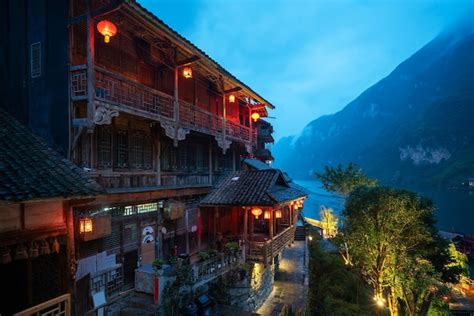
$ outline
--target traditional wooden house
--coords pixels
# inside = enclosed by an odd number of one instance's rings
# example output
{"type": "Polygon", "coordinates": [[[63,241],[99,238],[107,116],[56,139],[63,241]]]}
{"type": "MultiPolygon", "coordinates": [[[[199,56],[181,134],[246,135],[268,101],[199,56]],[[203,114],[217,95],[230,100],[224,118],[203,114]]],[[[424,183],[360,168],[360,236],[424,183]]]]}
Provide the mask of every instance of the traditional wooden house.
{"type": "Polygon", "coordinates": [[[0,86],[0,93],[6,97],[2,106],[50,144],[57,145],[72,162],[79,166],[106,191],[102,194],[73,206],[73,223],[75,230],[76,289],[79,315],[91,309],[90,294],[104,292],[108,302],[120,292],[134,287],[134,270],[141,265],[150,264],[155,257],[169,259],[181,253],[195,254],[199,251],[198,232],[212,228],[198,216],[199,201],[229,174],[241,169],[241,158],[256,157],[266,162],[273,159],[265,144],[273,142],[271,124],[262,120],[274,106],[226,70],[213,59],[134,0],[74,0],[58,2],[51,0],[7,0],[1,3],[0,44],[0,78],[9,84],[0,86]]]}
{"type": "Polygon", "coordinates": [[[70,308],[70,294],[74,285],[75,267],[74,229],[72,208],[75,204],[91,198],[103,191],[96,183],[88,178],[81,169],[46,145],[44,141],[33,134],[5,111],[0,108],[0,265],[0,286],[3,296],[0,302],[0,314],[9,315],[33,307],[26,315],[45,310],[55,309],[68,315],[70,308]]]}
{"type": "Polygon", "coordinates": [[[307,194],[300,189],[291,185],[284,177],[281,171],[277,169],[268,169],[264,170],[256,170],[238,171],[230,175],[215,189],[201,201],[198,215],[207,228],[202,236],[198,236],[198,243],[202,244],[204,238],[207,244],[232,241],[238,241],[242,246],[242,255],[245,260],[266,265],[272,264],[275,257],[279,255],[283,249],[294,241],[295,230],[298,219],[299,210],[302,206],[307,194]]]}

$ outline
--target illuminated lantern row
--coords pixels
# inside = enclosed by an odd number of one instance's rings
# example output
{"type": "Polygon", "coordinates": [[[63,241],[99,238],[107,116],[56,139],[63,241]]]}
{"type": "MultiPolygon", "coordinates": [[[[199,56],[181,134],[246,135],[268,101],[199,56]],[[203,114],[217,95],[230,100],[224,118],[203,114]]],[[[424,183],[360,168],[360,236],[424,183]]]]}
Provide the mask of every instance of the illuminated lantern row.
{"type": "Polygon", "coordinates": [[[102,20],[97,24],[97,28],[100,34],[104,35],[104,40],[105,44],[110,42],[110,37],[112,37],[116,35],[117,31],[117,27],[111,22],[107,20],[102,20]]]}
{"type": "Polygon", "coordinates": [[[80,219],[80,234],[89,233],[93,231],[93,226],[92,219],[90,218],[84,218],[80,219]]]}
{"type": "Polygon", "coordinates": [[[193,74],[192,73],[192,68],[190,66],[187,66],[183,67],[183,76],[187,79],[188,79],[192,78],[193,74]]]}
{"type": "Polygon", "coordinates": [[[253,113],[252,113],[251,117],[254,122],[256,122],[260,117],[259,113],[255,112],[253,113]]]}

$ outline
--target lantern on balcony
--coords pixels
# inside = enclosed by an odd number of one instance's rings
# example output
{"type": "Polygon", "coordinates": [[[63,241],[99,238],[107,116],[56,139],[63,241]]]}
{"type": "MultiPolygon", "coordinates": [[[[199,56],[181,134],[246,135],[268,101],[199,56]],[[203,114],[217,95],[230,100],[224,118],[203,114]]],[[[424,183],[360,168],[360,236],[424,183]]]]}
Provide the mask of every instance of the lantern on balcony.
{"type": "Polygon", "coordinates": [[[252,214],[253,215],[254,215],[257,220],[258,218],[262,213],[262,209],[260,208],[252,208],[251,212],[252,214]]]}
{"type": "Polygon", "coordinates": [[[82,234],[89,233],[93,231],[93,226],[92,219],[88,217],[84,218],[81,218],[80,221],[80,233],[82,234]]]}
{"type": "Polygon", "coordinates": [[[192,68],[190,66],[187,66],[183,67],[183,76],[187,79],[193,78],[192,77],[192,68]]]}
{"type": "Polygon", "coordinates": [[[228,99],[230,103],[234,103],[236,98],[234,94],[230,94],[232,95],[229,95],[228,99]]]}
{"type": "Polygon", "coordinates": [[[117,31],[117,27],[111,22],[107,20],[102,20],[97,24],[97,28],[100,34],[104,35],[104,40],[105,44],[110,42],[110,37],[112,37],[116,35],[117,31]]]}
{"type": "Polygon", "coordinates": [[[252,120],[255,122],[260,118],[260,117],[259,113],[255,112],[251,115],[252,120]]]}
{"type": "Polygon", "coordinates": [[[282,218],[282,211],[280,210],[276,210],[275,213],[275,218],[279,219],[282,218]]]}
{"type": "Polygon", "coordinates": [[[264,214],[264,219],[270,219],[271,216],[270,211],[265,211],[264,214]]]}

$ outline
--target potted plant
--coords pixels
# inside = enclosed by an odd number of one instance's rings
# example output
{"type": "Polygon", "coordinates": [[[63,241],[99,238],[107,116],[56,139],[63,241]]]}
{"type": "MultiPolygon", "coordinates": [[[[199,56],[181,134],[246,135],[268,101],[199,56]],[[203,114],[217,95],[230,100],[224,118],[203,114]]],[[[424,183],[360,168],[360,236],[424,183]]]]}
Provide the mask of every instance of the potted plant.
{"type": "Polygon", "coordinates": [[[202,261],[204,261],[210,258],[210,254],[208,252],[204,251],[200,251],[198,255],[199,256],[199,260],[202,261]]]}
{"type": "Polygon", "coordinates": [[[164,263],[162,259],[156,259],[152,262],[152,266],[155,272],[155,273],[160,275],[162,271],[163,265],[164,263]]]}

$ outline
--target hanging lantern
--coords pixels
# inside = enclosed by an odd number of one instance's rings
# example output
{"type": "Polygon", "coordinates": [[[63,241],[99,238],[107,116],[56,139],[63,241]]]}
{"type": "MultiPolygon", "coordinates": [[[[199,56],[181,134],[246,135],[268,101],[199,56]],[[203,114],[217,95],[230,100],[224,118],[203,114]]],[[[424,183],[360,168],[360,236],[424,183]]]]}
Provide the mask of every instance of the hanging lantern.
{"type": "Polygon", "coordinates": [[[260,117],[259,113],[255,112],[251,115],[252,120],[255,122],[260,118],[260,117]]]}
{"type": "Polygon", "coordinates": [[[31,258],[35,258],[39,256],[39,251],[37,243],[34,241],[33,241],[30,246],[28,252],[28,256],[31,258]]]}
{"type": "Polygon", "coordinates": [[[21,244],[17,246],[16,249],[14,256],[14,260],[19,260],[28,259],[28,256],[26,248],[23,244],[21,244]]]}
{"type": "Polygon", "coordinates": [[[187,79],[193,78],[192,77],[192,68],[190,66],[187,66],[183,67],[183,76],[187,79]]]}
{"type": "Polygon", "coordinates": [[[89,233],[93,231],[93,226],[92,219],[88,217],[84,218],[81,218],[80,221],[80,233],[82,234],[89,233]]]}
{"type": "Polygon", "coordinates": [[[60,245],[57,239],[58,238],[55,238],[53,243],[52,248],[55,253],[59,253],[60,249],[60,245]]]}
{"type": "Polygon", "coordinates": [[[270,217],[270,211],[265,211],[264,214],[264,219],[270,219],[271,215],[270,217]]]}
{"type": "Polygon", "coordinates": [[[7,247],[2,247],[0,251],[0,263],[5,264],[9,263],[13,260],[12,259],[10,252],[10,249],[7,247]]]}
{"type": "Polygon", "coordinates": [[[51,252],[49,247],[49,243],[45,240],[42,240],[40,250],[39,248],[40,255],[49,255],[51,252]]]}
{"type": "Polygon", "coordinates": [[[117,31],[117,27],[111,22],[107,20],[102,20],[97,24],[97,28],[100,34],[104,35],[104,40],[105,44],[110,42],[110,37],[112,37],[116,35],[117,31]]]}
{"type": "Polygon", "coordinates": [[[262,209],[258,208],[252,208],[251,212],[252,214],[253,215],[254,215],[257,220],[258,218],[262,213],[262,209]]]}
{"type": "Polygon", "coordinates": [[[282,218],[282,211],[280,210],[276,210],[275,213],[275,218],[279,219],[282,218]]]}
{"type": "Polygon", "coordinates": [[[230,103],[234,103],[235,101],[235,95],[231,94],[232,95],[229,95],[228,99],[230,103]]]}

